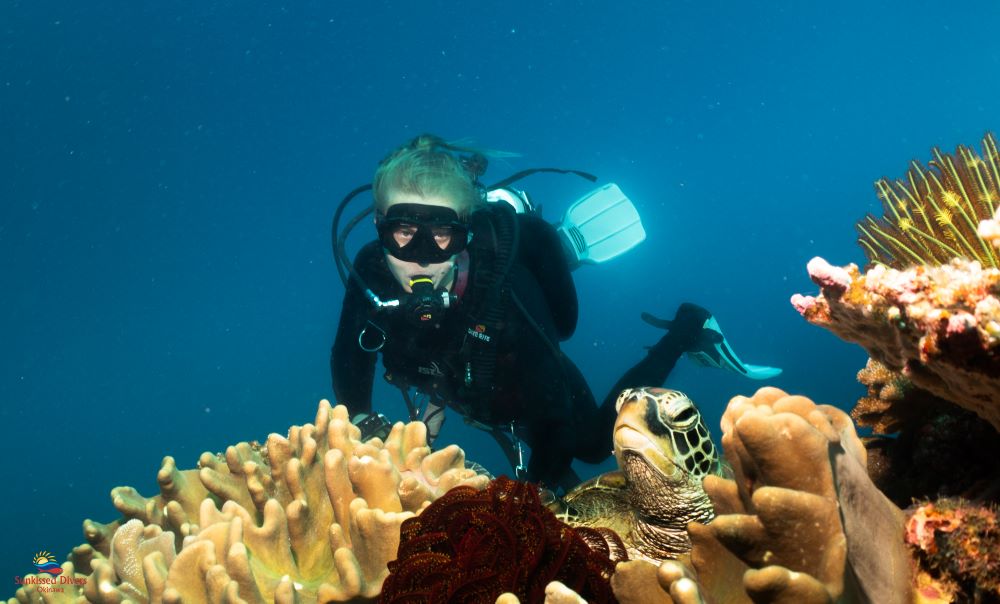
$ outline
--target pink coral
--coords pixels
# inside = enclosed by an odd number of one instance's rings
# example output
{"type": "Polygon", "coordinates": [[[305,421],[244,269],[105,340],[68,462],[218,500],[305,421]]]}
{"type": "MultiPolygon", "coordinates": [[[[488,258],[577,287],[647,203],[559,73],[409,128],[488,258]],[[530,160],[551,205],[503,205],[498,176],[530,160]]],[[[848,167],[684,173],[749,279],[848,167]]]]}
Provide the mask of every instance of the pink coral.
{"type": "Polygon", "coordinates": [[[872,357],[894,371],[900,371],[919,387],[975,413],[1000,430],[1000,299],[1000,269],[985,268],[975,261],[955,260],[943,266],[916,266],[902,271],[879,265],[862,275],[854,264],[841,268],[833,267],[818,257],[809,262],[810,277],[822,288],[817,297],[793,296],[791,303],[809,322],[826,328],[845,340],[860,344],[872,357]]]}
{"type": "Polygon", "coordinates": [[[807,265],[807,270],[811,278],[814,282],[822,287],[834,292],[839,291],[841,292],[846,291],[851,282],[851,276],[845,269],[831,265],[821,257],[814,257],[807,265]]]}
{"type": "Polygon", "coordinates": [[[961,511],[943,511],[936,508],[932,502],[919,507],[908,520],[906,526],[906,542],[928,553],[933,554],[937,552],[937,546],[935,540],[935,533],[940,532],[952,532],[960,525],[963,515],[961,511]]]}
{"type": "Polygon", "coordinates": [[[800,314],[805,315],[813,307],[818,303],[818,298],[811,296],[804,296],[800,294],[794,294],[791,299],[792,304],[800,314]]]}

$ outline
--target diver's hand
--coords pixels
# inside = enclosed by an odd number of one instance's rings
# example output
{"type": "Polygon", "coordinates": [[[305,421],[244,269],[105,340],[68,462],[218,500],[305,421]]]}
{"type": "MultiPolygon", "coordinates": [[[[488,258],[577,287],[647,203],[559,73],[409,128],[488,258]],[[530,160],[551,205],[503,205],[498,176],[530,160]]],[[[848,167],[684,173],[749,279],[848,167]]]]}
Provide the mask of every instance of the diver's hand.
{"type": "Polygon", "coordinates": [[[709,311],[697,305],[685,302],[680,305],[672,322],[669,334],[685,351],[693,349],[700,342],[705,321],[712,316],[709,311]]]}
{"type": "Polygon", "coordinates": [[[706,309],[694,304],[685,302],[679,306],[674,318],[670,320],[659,319],[647,313],[642,313],[642,319],[651,325],[669,330],[668,334],[664,336],[654,349],[667,347],[684,352],[697,349],[703,346],[705,337],[716,337],[717,332],[710,330],[703,329],[704,324],[713,315],[706,309]]]}

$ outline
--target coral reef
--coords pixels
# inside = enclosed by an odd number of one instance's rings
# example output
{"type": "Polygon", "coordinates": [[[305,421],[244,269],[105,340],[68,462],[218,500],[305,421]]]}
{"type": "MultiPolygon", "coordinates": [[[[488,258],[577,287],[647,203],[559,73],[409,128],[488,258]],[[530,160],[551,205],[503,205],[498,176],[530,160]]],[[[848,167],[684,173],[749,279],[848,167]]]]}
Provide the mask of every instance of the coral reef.
{"type": "MultiPolygon", "coordinates": [[[[734,480],[708,475],[703,482],[718,515],[710,524],[690,523],[689,530],[693,545],[689,563],[668,560],[656,566],[642,560],[619,564],[611,582],[616,597],[624,604],[784,603],[801,604],[862,601],[892,604],[912,601],[911,562],[903,539],[905,515],[879,492],[865,473],[865,450],[848,416],[838,409],[772,388],[762,388],[750,398],[739,396],[732,398],[722,419],[724,452],[735,473],[734,480]]],[[[550,602],[577,602],[561,590],[550,602]]]]}
{"type": "Polygon", "coordinates": [[[915,554],[918,562],[919,588],[921,595],[930,600],[958,602],[1000,602],[1000,525],[995,507],[984,507],[955,499],[943,499],[933,502],[925,502],[910,510],[906,525],[905,540],[915,554]]]}
{"type": "Polygon", "coordinates": [[[983,153],[981,157],[970,148],[960,145],[953,155],[943,154],[936,148],[932,151],[934,158],[926,168],[914,160],[905,180],[890,181],[884,178],[875,183],[876,192],[883,205],[883,217],[868,215],[856,225],[860,235],[858,240],[870,263],[886,265],[899,269],[922,264],[944,264],[956,258],[978,260],[983,266],[1000,267],[1000,255],[978,230],[979,221],[990,218],[1000,203],[1000,156],[994,136],[988,133],[982,141],[983,153]]]}
{"type": "Polygon", "coordinates": [[[349,422],[346,408],[321,401],[314,424],[291,427],[287,438],[272,433],[265,446],[242,442],[220,455],[203,454],[197,470],[178,471],[172,459],[166,458],[159,474],[160,494],[147,499],[130,489],[115,489],[112,500],[125,517],[106,526],[88,521],[83,527],[89,543],[75,549],[63,572],[83,583],[60,594],[42,593],[33,585],[23,586],[9,602],[76,601],[81,596],[90,602],[229,602],[366,601],[377,597],[399,542],[399,526],[453,487],[485,488],[488,479],[465,468],[463,452],[454,445],[432,453],[426,442],[426,429],[422,423],[396,424],[384,442],[376,438],[361,444],[359,430],[349,422]]]}
{"type": "MultiPolygon", "coordinates": [[[[75,548],[58,576],[61,590],[46,589],[53,577],[26,576],[10,603],[116,602],[199,603],[328,602],[471,602],[573,604],[616,601],[625,604],[901,602],[1000,602],[1000,530],[995,506],[983,502],[1000,498],[1000,310],[1000,155],[993,135],[984,137],[982,156],[961,145],[952,156],[936,150],[927,168],[915,162],[904,180],[875,183],[885,214],[859,222],[859,241],[873,267],[864,274],[854,265],[835,267],[818,257],[809,262],[809,275],[821,290],[818,296],[793,295],[792,304],[807,320],[865,348],[872,358],[858,379],[870,389],[852,415],[876,434],[863,442],[844,412],[770,387],[731,400],[722,419],[722,445],[734,478],[707,475],[702,485],[716,516],[686,524],[691,553],[677,561],[625,560],[626,544],[608,529],[569,528],[540,503],[536,487],[502,478],[492,482],[466,467],[463,451],[454,446],[431,452],[423,423],[396,424],[387,437],[362,443],[344,408],[321,402],[314,424],[292,427],[287,438],[272,434],[265,443],[240,443],[219,454],[203,454],[196,469],[183,470],[166,457],[158,474],[159,494],[148,498],[125,486],[112,491],[112,500],[123,517],[110,523],[84,522],[86,543],[75,548]],[[930,497],[904,513],[898,508],[913,496],[930,497]],[[978,499],[941,499],[953,493],[978,499]]],[[[620,474],[601,477],[595,516],[607,517],[605,503],[620,505],[634,488],[620,474]]],[[[658,511],[668,490],[657,484],[626,504],[636,512],[658,511]]],[[[644,406],[642,417],[664,416],[644,406]]],[[[684,460],[688,473],[698,464],[691,458],[684,460]]]]}
{"type": "Polygon", "coordinates": [[[894,434],[921,424],[928,418],[936,415],[944,409],[955,407],[949,403],[917,387],[905,376],[898,372],[891,370],[881,363],[873,359],[869,359],[864,368],[857,373],[857,381],[868,388],[868,396],[860,398],[850,413],[859,426],[871,428],[875,434],[894,434]]]}
{"type": "Polygon", "coordinates": [[[605,536],[587,528],[574,529],[556,519],[555,515],[540,503],[537,486],[500,477],[483,492],[467,487],[453,489],[430,505],[422,514],[402,523],[398,559],[389,563],[390,574],[385,581],[379,603],[419,602],[427,604],[457,602],[493,602],[505,592],[529,602],[541,602],[549,582],[558,581],[593,603],[613,601],[608,580],[614,569],[613,553],[625,551],[620,541],[611,549],[605,543],[605,536]]]}
{"type": "Polygon", "coordinates": [[[790,396],[776,388],[762,388],[752,397],[733,397],[722,418],[723,448],[736,476],[734,481],[708,476],[704,483],[718,515],[710,525],[689,525],[693,545],[692,564],[705,599],[717,602],[764,601],[826,602],[857,596],[873,602],[905,602],[909,591],[909,561],[902,543],[903,514],[871,483],[866,471],[866,453],[849,417],[834,407],[816,404],[802,396],[790,396]]]}
{"type": "Polygon", "coordinates": [[[977,414],[1000,431],[1000,298],[1000,269],[984,269],[975,261],[956,260],[939,267],[920,266],[901,271],[879,265],[861,275],[854,264],[844,268],[832,266],[819,257],[808,264],[810,278],[822,288],[819,297],[794,295],[790,302],[809,322],[826,328],[845,340],[859,344],[875,359],[893,371],[899,371],[917,386],[977,414]]]}
{"type": "Polygon", "coordinates": [[[975,415],[914,386],[906,377],[871,359],[859,373],[858,380],[869,388],[869,395],[860,399],[851,413],[858,425],[871,428],[874,434],[864,440],[868,455],[868,471],[876,485],[895,503],[901,507],[909,506],[912,500],[958,495],[969,498],[994,499],[1000,494],[1000,470],[995,463],[1000,456],[1000,441],[993,427],[975,415]]]}

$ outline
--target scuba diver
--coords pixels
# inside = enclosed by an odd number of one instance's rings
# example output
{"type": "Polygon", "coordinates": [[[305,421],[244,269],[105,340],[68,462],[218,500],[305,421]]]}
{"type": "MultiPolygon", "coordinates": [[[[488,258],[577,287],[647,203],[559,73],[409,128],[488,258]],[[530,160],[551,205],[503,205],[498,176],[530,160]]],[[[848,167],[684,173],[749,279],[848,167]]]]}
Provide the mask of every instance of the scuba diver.
{"type": "Polygon", "coordinates": [[[423,135],[395,150],[379,163],[372,183],[355,189],[340,203],[333,221],[334,256],[346,289],[330,361],[335,401],[346,405],[365,438],[387,432],[388,421],[372,411],[372,392],[377,355],[382,355],[386,381],[400,389],[412,417],[426,422],[429,443],[438,435],[448,407],[491,435],[504,451],[518,478],[566,490],[580,482],[571,465],[574,458],[598,464],[611,454],[616,395],[625,388],[663,384],[681,355],[689,352],[693,360],[760,379],[778,374],[778,369],[743,364],[731,351],[710,312],[696,305],[683,303],[670,321],[644,315],[644,320],[668,332],[617,382],[599,406],[579,369],[559,348],[577,327],[578,303],[571,271],[580,264],[599,263],[631,249],[646,237],[636,209],[615,184],[602,186],[574,203],[557,227],[542,219],[525,193],[511,187],[514,181],[536,172],[574,173],[595,182],[593,175],[551,168],[527,169],[488,187],[480,183],[489,162],[483,152],[453,144],[433,135],[423,135]],[[362,247],[351,264],[344,245],[348,234],[372,212],[378,238],[362,247]],[[340,230],[340,221],[350,200],[370,189],[375,201],[340,230]],[[532,452],[525,467],[524,444],[532,452]]]}

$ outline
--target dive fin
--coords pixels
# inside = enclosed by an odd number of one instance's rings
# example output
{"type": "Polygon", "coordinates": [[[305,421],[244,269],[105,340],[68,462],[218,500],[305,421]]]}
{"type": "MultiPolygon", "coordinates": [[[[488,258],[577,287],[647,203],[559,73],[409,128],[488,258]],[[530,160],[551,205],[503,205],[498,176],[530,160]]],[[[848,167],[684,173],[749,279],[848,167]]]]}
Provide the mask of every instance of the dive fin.
{"type": "MultiPolygon", "coordinates": [[[[702,335],[695,349],[687,352],[688,357],[697,364],[708,367],[726,369],[755,380],[763,380],[772,378],[783,373],[780,368],[743,363],[732,349],[722,332],[717,321],[713,315],[704,321],[702,335]]],[[[658,318],[644,311],[641,315],[642,320],[653,326],[664,329],[671,329],[672,321],[658,318]]]]}
{"type": "Polygon", "coordinates": [[[688,357],[695,362],[704,366],[726,369],[756,380],[761,380],[773,378],[782,372],[781,368],[748,364],[742,362],[732,349],[722,332],[716,319],[713,315],[707,319],[703,325],[704,333],[697,349],[687,352],[688,357]]]}
{"type": "Polygon", "coordinates": [[[581,264],[599,264],[623,254],[643,241],[646,235],[636,208],[616,184],[610,183],[588,193],[576,201],[566,212],[557,228],[571,266],[575,267],[581,264]]]}

